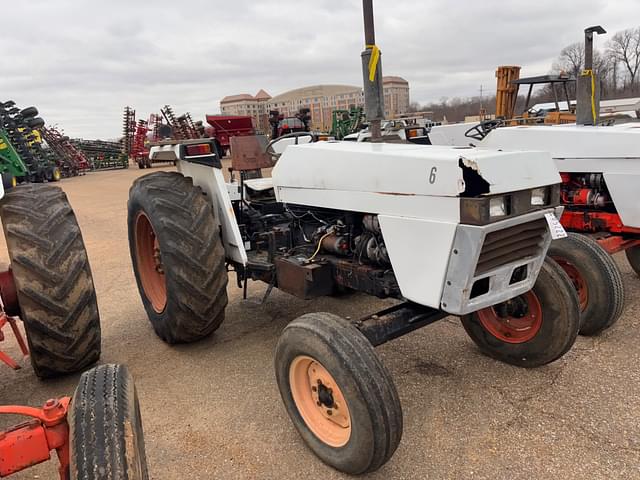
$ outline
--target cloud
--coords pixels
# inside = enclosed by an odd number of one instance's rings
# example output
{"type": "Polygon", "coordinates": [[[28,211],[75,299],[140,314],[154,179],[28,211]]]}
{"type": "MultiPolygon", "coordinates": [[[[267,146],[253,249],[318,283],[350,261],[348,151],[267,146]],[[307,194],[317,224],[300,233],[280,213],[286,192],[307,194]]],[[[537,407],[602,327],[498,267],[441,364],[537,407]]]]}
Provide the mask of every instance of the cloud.
{"type": "MultiPolygon", "coordinates": [[[[196,118],[219,111],[219,100],[229,94],[257,92],[261,87],[273,95],[301,86],[323,83],[361,84],[360,52],[364,43],[360,0],[274,1],[237,0],[233,2],[213,0],[134,2],[119,0],[100,2],[32,0],[12,3],[12,21],[3,23],[2,36],[4,71],[0,79],[1,100],[14,99],[20,106],[37,105],[46,121],[62,126],[68,135],[89,138],[113,138],[120,135],[122,108],[130,104],[142,119],[168,102],[178,112],[190,111],[196,118]]],[[[521,2],[459,0],[455,1],[375,1],[377,42],[382,49],[384,74],[404,76],[410,82],[412,99],[423,103],[447,97],[476,95],[481,84],[487,92],[494,88],[494,67],[503,64],[523,65],[524,75],[545,74],[563,46],[581,40],[584,27],[600,23],[611,32],[633,26],[629,20],[640,16],[640,4],[633,0],[580,0],[521,2]]]]}

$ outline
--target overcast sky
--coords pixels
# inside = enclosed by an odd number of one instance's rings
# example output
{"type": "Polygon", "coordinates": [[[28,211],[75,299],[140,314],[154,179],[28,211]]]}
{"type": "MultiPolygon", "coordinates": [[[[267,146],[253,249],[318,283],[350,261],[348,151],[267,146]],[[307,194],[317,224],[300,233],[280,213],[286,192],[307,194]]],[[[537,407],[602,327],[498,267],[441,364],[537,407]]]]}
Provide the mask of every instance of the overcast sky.
{"type": "MultiPolygon", "coordinates": [[[[70,137],[114,138],[120,135],[123,106],[134,106],[140,119],[170,103],[178,114],[189,110],[196,119],[219,111],[219,100],[228,94],[255,93],[262,87],[273,96],[293,88],[322,83],[362,84],[359,55],[364,44],[360,0],[254,0],[155,0],[151,2],[56,0],[11,1],[0,32],[3,66],[0,76],[0,100],[14,99],[21,107],[36,105],[47,122],[60,125],[70,137]]],[[[495,89],[494,69],[501,64],[523,65],[523,76],[545,74],[563,46],[582,39],[584,27],[601,23],[611,33],[596,40],[600,46],[617,30],[640,25],[640,0],[533,0],[529,1],[467,0],[374,0],[377,42],[383,52],[383,74],[404,76],[410,83],[412,101],[423,103],[446,97],[477,95],[481,84],[492,94],[495,89]]]]}

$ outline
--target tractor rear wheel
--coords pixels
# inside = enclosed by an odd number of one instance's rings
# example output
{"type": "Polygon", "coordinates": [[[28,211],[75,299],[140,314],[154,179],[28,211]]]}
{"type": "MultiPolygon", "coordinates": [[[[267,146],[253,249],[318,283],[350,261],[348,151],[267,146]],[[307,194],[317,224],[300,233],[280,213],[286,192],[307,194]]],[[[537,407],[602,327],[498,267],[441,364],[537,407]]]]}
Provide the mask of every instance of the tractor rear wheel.
{"type": "Polygon", "coordinates": [[[82,374],[72,400],[68,415],[70,446],[70,480],[145,480],[149,479],[145,451],[144,438],[139,404],[135,385],[131,376],[125,366],[105,364],[94,368],[82,374]]]}
{"type": "Polygon", "coordinates": [[[615,323],[621,315],[625,304],[625,293],[622,275],[613,258],[593,239],[585,235],[569,232],[568,237],[553,241],[547,254],[565,270],[572,282],[578,294],[581,313],[581,326],[580,333],[584,335],[596,335],[615,323]]]}
{"type": "Polygon", "coordinates": [[[640,275],[640,246],[637,246],[630,248],[625,251],[626,256],[632,268],[639,277],[640,275]]]}
{"type": "Polygon", "coordinates": [[[568,276],[558,264],[550,260],[545,260],[534,288],[530,291],[506,302],[483,309],[461,318],[463,326],[470,337],[485,354],[506,363],[523,367],[537,367],[555,361],[565,354],[575,342],[580,326],[580,314],[576,292],[568,276]]]}
{"type": "Polygon", "coordinates": [[[209,335],[223,323],[227,299],[226,289],[228,278],[225,263],[225,254],[211,204],[206,198],[200,188],[194,186],[191,179],[174,172],[157,172],[138,178],[130,189],[128,208],[128,229],[130,252],[138,288],[146,311],[157,334],[167,343],[180,343],[196,341],[209,335]]]}
{"type": "Polygon", "coordinates": [[[89,262],[78,223],[65,194],[60,188],[50,185],[21,185],[9,191],[0,203],[0,212],[19,304],[20,316],[24,323],[30,350],[30,359],[36,374],[44,378],[78,371],[96,362],[100,355],[100,324],[96,297],[89,262]]]}
{"type": "Polygon", "coordinates": [[[277,382],[284,405],[296,429],[312,451],[324,462],[340,471],[352,474],[361,474],[377,470],[391,458],[401,440],[403,424],[401,404],[390,374],[376,355],[375,350],[363,334],[348,321],[329,313],[311,313],[297,318],[284,329],[276,347],[275,364],[277,382]]]}

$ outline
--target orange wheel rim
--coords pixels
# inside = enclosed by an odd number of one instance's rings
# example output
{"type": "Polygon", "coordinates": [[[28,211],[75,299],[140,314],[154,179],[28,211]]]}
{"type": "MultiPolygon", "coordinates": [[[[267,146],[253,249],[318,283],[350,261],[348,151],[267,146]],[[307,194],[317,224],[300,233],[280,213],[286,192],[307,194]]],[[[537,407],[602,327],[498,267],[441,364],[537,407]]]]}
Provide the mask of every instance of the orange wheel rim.
{"type": "Polygon", "coordinates": [[[154,309],[157,313],[162,313],[166,307],[167,297],[166,281],[162,261],[160,249],[158,241],[149,219],[144,212],[140,212],[136,218],[135,225],[135,239],[137,266],[140,279],[144,293],[154,309]]]}
{"type": "Polygon", "coordinates": [[[538,334],[543,322],[542,308],[538,299],[532,290],[506,302],[479,310],[477,314],[481,324],[491,335],[506,343],[516,344],[528,342],[538,334]]]}
{"type": "Polygon", "coordinates": [[[563,258],[557,257],[553,257],[553,260],[560,265],[571,280],[578,295],[581,313],[585,311],[588,305],[589,296],[587,284],[584,278],[577,267],[563,258]]]}
{"type": "Polygon", "coordinates": [[[351,436],[351,421],[348,406],[341,390],[332,376],[321,363],[308,356],[297,356],[291,364],[289,371],[289,380],[293,399],[299,412],[307,426],[318,439],[332,447],[341,447],[347,444],[351,436]]]}

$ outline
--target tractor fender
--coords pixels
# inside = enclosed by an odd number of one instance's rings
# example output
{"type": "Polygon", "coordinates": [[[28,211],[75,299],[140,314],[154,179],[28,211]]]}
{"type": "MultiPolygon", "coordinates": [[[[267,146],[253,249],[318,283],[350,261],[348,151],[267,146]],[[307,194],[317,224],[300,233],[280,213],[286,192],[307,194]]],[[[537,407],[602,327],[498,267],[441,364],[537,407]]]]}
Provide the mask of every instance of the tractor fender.
{"type": "Polygon", "coordinates": [[[212,202],[216,221],[219,225],[227,259],[242,265],[247,266],[247,255],[232,204],[228,188],[221,169],[209,166],[177,159],[176,165],[179,172],[185,176],[192,178],[194,185],[200,187],[207,196],[208,200],[212,202]]]}

